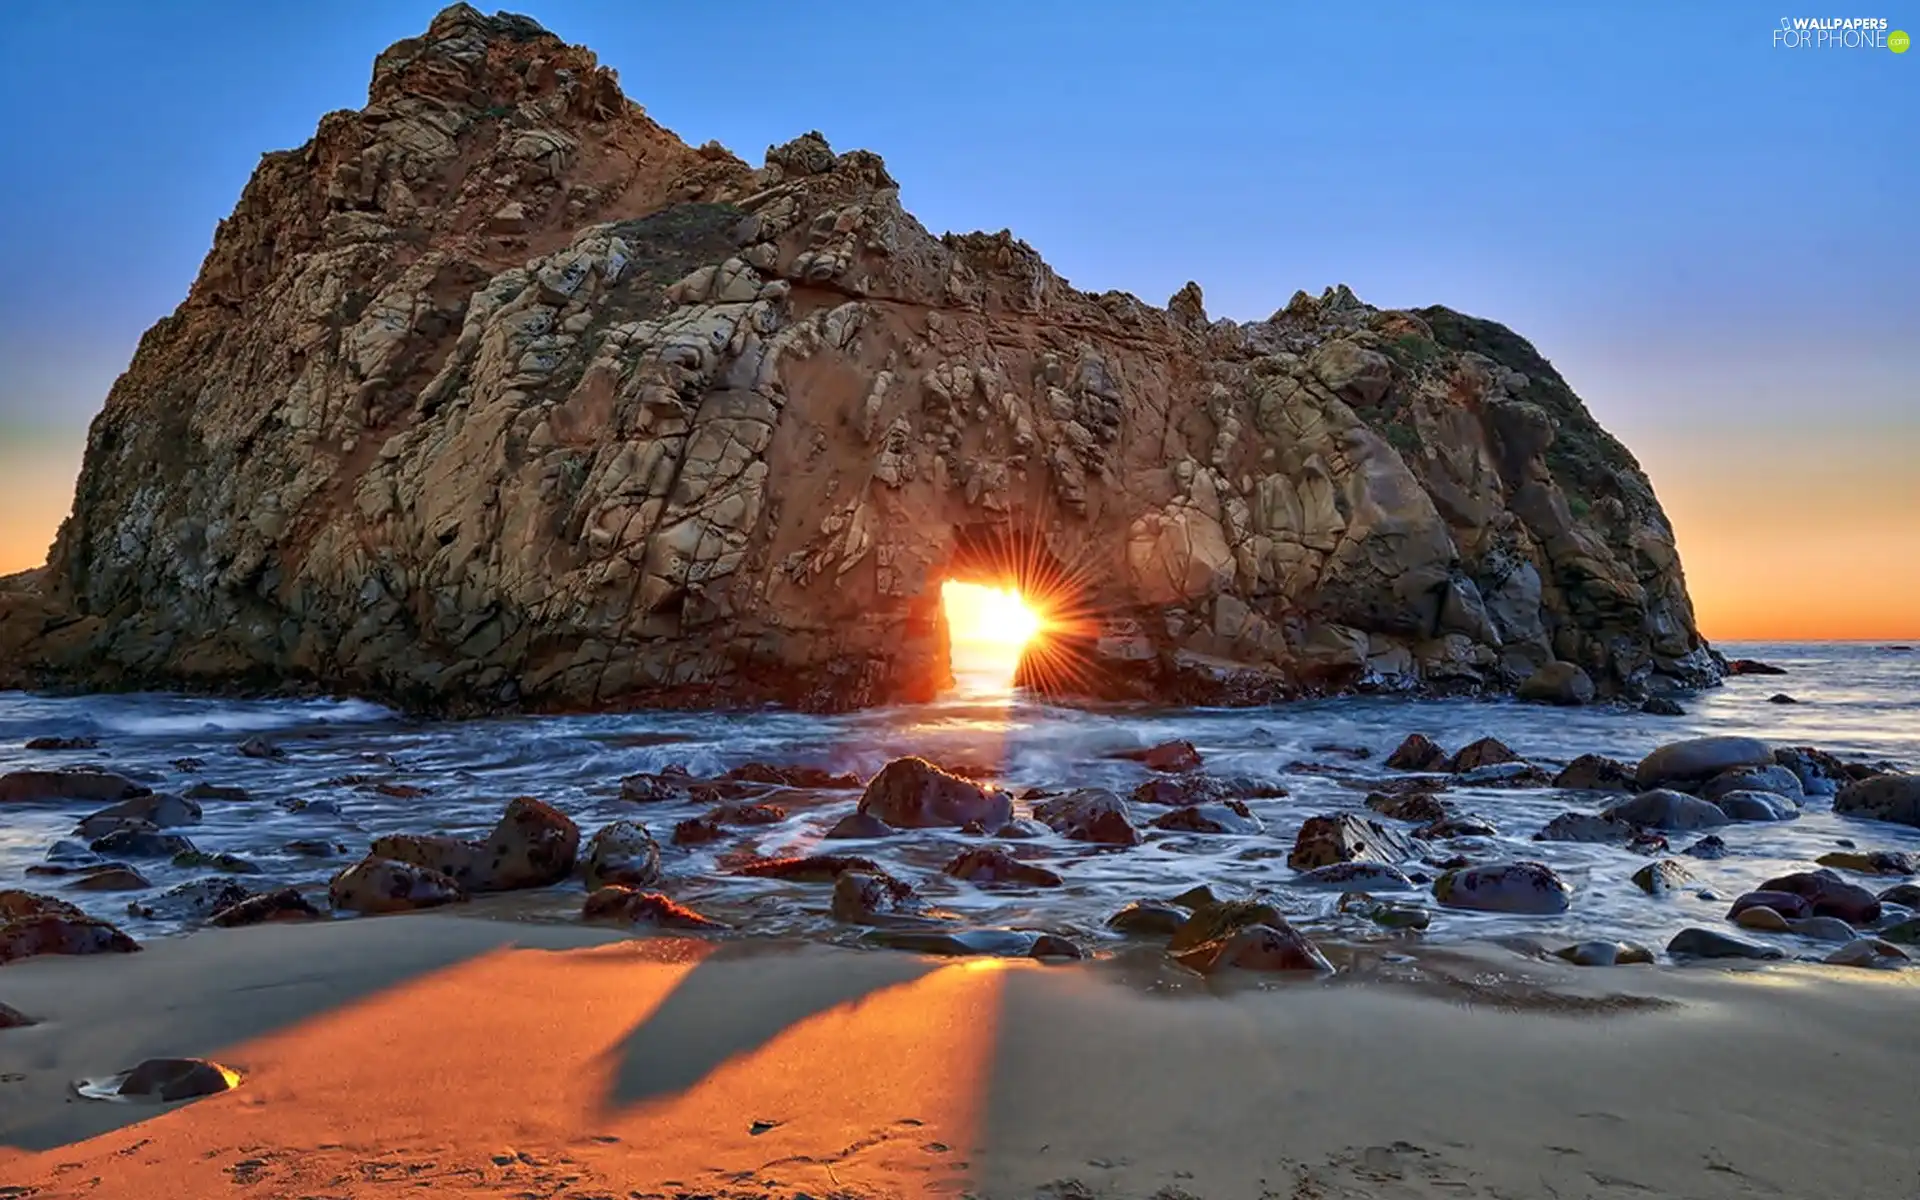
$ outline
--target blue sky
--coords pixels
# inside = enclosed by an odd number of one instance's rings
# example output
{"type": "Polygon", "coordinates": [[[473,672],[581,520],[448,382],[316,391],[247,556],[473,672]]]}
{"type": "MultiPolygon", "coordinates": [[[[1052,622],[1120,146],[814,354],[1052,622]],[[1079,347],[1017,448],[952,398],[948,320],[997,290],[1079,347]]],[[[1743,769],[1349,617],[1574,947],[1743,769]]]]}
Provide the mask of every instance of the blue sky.
{"type": "MultiPolygon", "coordinates": [[[[933,230],[1011,227],[1079,287],[1124,289],[1159,304],[1190,277],[1203,285],[1211,314],[1251,319],[1337,281],[1383,307],[1442,303],[1505,322],[1533,340],[1652,470],[1694,566],[1692,543],[1740,537],[1741,497],[1839,522],[1920,496],[1906,479],[1920,442],[1920,389],[1911,369],[1919,322],[1920,52],[1774,49],[1778,12],[1743,3],[1603,4],[972,3],[834,7],[744,2],[722,8],[597,0],[527,0],[517,7],[616,68],[629,95],[691,143],[717,138],[747,159],[807,128],[884,154],[910,208],[933,230]],[[1858,468],[1840,498],[1819,470],[1823,461],[1860,461],[1885,487],[1863,492],[1858,468]]],[[[323,111],[362,105],[373,55],[428,23],[438,3],[14,0],[0,29],[0,153],[12,179],[0,198],[0,436],[69,454],[144,329],[178,302],[261,152],[305,142],[323,111]]],[[[1920,0],[1873,14],[1920,33],[1920,0]]]]}

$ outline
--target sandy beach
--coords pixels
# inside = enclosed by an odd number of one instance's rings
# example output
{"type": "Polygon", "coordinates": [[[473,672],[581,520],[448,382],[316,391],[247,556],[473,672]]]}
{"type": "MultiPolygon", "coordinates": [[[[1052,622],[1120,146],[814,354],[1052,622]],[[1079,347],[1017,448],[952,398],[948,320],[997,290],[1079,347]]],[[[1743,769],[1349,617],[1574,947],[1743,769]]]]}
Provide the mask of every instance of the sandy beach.
{"type": "Polygon", "coordinates": [[[1562,1197],[1914,1196],[1920,1189],[1913,1139],[1920,983],[1912,973],[1648,968],[1582,971],[1477,946],[1424,965],[1422,986],[1373,979],[1223,988],[1110,964],[1059,966],[739,942],[721,944],[475,917],[427,914],[191,934],[124,956],[32,959],[0,971],[0,998],[41,1023],[0,1033],[0,1196],[144,1200],[445,1195],[590,1199],[648,1196],[1562,1197]],[[168,1107],[78,1100],[69,1083],[166,1055],[206,1056],[243,1073],[234,1091],[168,1107]]]}

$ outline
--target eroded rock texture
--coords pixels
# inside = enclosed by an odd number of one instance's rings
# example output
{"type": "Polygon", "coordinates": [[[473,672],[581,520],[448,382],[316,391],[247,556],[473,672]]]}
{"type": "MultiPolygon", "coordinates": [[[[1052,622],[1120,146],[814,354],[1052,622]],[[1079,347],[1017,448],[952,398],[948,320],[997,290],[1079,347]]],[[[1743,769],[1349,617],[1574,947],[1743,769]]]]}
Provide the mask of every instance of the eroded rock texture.
{"type": "Polygon", "coordinates": [[[1081,617],[1044,682],[1078,692],[1226,702],[1353,686],[1510,687],[1554,659],[1582,666],[1603,694],[1636,690],[1655,671],[1699,684],[1716,672],[1694,623],[1670,527],[1638,466],[1527,343],[1501,326],[1444,309],[1377,311],[1338,286],[1249,325],[1207,318],[1195,285],[1158,309],[1123,293],[1076,292],[1010,233],[933,236],[904,211],[881,159],[804,134],[751,167],[717,145],[689,148],[623,96],[611,72],[526,19],[455,6],[377,58],[367,108],[328,114],[307,146],[265,156],[180,308],[151,329],[92,429],[75,508],[43,569],[0,587],[0,670],[13,682],[244,687],[307,681],[437,711],[766,702],[827,710],[927,696],[948,678],[937,583],[1017,557],[1030,585],[1081,617]]]}

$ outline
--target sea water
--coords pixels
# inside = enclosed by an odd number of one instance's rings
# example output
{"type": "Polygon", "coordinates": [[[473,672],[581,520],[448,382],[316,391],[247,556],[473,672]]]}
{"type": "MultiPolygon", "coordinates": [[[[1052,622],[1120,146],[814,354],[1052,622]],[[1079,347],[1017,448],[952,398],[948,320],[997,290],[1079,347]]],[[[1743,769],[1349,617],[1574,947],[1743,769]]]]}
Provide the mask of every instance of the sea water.
{"type": "MultiPolygon", "coordinates": [[[[1770,876],[1810,868],[1816,856],[1846,845],[1920,853],[1920,829],[1835,816],[1826,797],[1811,797],[1798,820],[1724,825],[1725,859],[1684,861],[1699,881],[1679,896],[1647,897],[1629,879],[1649,858],[1617,846],[1532,841],[1532,835],[1562,811],[1596,811],[1609,797],[1550,789],[1453,788],[1443,798],[1496,826],[1499,837],[1435,844],[1436,855],[1547,861],[1575,888],[1570,912],[1552,917],[1478,914],[1437,908],[1425,935],[1381,932],[1336,911],[1338,894],[1295,888],[1285,857],[1303,820],[1318,813],[1363,812],[1367,781],[1394,777],[1381,761],[1407,734],[1421,731],[1448,749],[1491,735],[1550,772],[1585,752],[1632,762],[1663,742],[1711,734],[1744,734],[1911,770],[1920,768],[1920,651],[1872,644],[1724,645],[1724,652],[1786,667],[1786,676],[1740,676],[1683,700],[1685,717],[1654,717],[1628,707],[1549,708],[1503,700],[1346,697],[1253,709],[1072,709],[963,687],[941,702],[844,714],[647,712],[422,722],[358,700],[247,701],[150,694],[59,696],[0,693],[0,770],[95,764],[172,793],[200,782],[245,788],[247,799],[202,800],[203,823],[180,830],[201,850],[237,855],[260,869],[239,879],[250,887],[321,884],[385,832],[484,835],[513,796],[535,795],[569,814],[587,834],[615,818],[639,819],[664,843],[669,894],[750,934],[848,940],[860,931],[831,920],[828,886],[742,878],[725,869],[746,854],[865,854],[967,925],[1043,929],[1072,936],[1096,953],[1118,942],[1104,922],[1129,900],[1170,897],[1202,882],[1226,892],[1265,892],[1316,936],[1361,940],[1421,937],[1428,943],[1516,935],[1557,942],[1620,938],[1659,946],[1685,924],[1722,927],[1729,901],[1770,876]],[[824,832],[855,807],[860,792],[784,790],[759,798],[788,810],[780,823],[731,829],[721,841],[681,848],[668,844],[674,823],[707,809],[700,803],[637,804],[620,799],[621,777],[680,764],[702,777],[751,761],[817,766],[867,777],[900,754],[985,768],[1009,791],[1100,786],[1126,795],[1150,773],[1112,754],[1173,739],[1193,741],[1209,773],[1277,782],[1288,796],[1248,802],[1266,829],[1255,836],[1204,836],[1153,831],[1135,848],[1098,847],[1053,836],[996,843],[1048,865],[1066,880],[1058,889],[985,889],[941,875],[941,864],[983,839],[954,830],[914,830],[873,841],[823,840],[824,832]],[[93,750],[29,753],[21,743],[38,735],[97,737],[93,750]],[[237,747],[256,734],[275,740],[284,758],[246,758],[237,747]],[[293,841],[337,846],[332,859],[290,851],[293,841]],[[406,799],[375,790],[383,782],[423,790],[406,799]],[[337,804],[296,811],[300,800],[337,804]],[[1769,703],[1781,691],[1798,703],[1769,703]]],[[[182,931],[180,920],[128,914],[168,888],[208,873],[156,859],[132,862],[154,885],[143,892],[73,892],[67,878],[26,873],[96,805],[34,803],[0,809],[0,884],[61,896],[143,938],[182,931]]],[[[572,919],[582,893],[575,882],[515,896],[510,911],[528,920],[572,919]]],[[[1699,835],[1669,834],[1676,855],[1699,835]]],[[[1140,825],[1166,809],[1135,805],[1140,825]]],[[[1432,896],[1414,891],[1397,898],[1432,905],[1432,896]]]]}

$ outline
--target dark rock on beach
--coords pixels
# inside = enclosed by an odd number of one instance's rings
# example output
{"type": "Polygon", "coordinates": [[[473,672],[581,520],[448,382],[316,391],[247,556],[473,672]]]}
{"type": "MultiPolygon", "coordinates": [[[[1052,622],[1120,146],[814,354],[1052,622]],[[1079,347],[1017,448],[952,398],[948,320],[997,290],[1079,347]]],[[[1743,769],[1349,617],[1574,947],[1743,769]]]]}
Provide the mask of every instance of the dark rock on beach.
{"type": "Polygon", "coordinates": [[[986,828],[997,828],[1012,817],[1012,800],[1006,793],[957,777],[918,757],[906,757],[891,761],[868,783],[857,810],[877,818],[896,828],[958,827],[976,821],[986,828]]]}
{"type": "Polygon", "coordinates": [[[893,827],[877,817],[865,812],[855,812],[847,815],[834,824],[823,836],[829,839],[870,839],[887,837],[896,832],[893,827]]]}
{"type": "Polygon", "coordinates": [[[1360,860],[1396,864],[1416,857],[1416,847],[1407,836],[1378,822],[1350,814],[1309,816],[1298,833],[1287,863],[1293,870],[1304,871],[1332,864],[1360,860]]]}
{"type": "Polygon", "coordinates": [[[1728,736],[1711,736],[1670,743],[1660,747],[1645,757],[1636,768],[1636,782],[1643,791],[1675,786],[1684,787],[1703,782],[1725,771],[1742,767],[1771,765],[1774,761],[1774,750],[1766,743],[1752,738],[1728,736]]]}
{"type": "Polygon", "coordinates": [[[1568,790],[1635,791],[1634,768],[1611,758],[1596,754],[1584,754],[1573,760],[1553,778],[1552,786],[1568,790]]]}
{"type": "Polygon", "coordinates": [[[1571,903],[1573,889],[1546,864],[1532,861],[1519,861],[1468,867],[1449,871],[1436,880],[1433,890],[1437,900],[1444,906],[1497,912],[1543,914],[1565,912],[1571,903]]]}
{"type": "Polygon", "coordinates": [[[96,749],[99,745],[99,739],[94,736],[40,736],[29,739],[23,745],[23,749],[30,751],[75,751],[96,749]]]}
{"type": "Polygon", "coordinates": [[[1138,845],[1145,837],[1133,822],[1125,801],[1110,791],[1088,787],[1034,804],[1034,817],[1047,825],[1056,833],[1071,840],[1121,846],[1138,845]]]}
{"type": "Polygon", "coordinates": [[[1715,931],[1697,928],[1690,928],[1680,931],[1669,943],[1666,950],[1669,955],[1684,958],[1732,958],[1756,960],[1778,960],[1785,957],[1784,952],[1777,948],[1758,944],[1715,931]]]}
{"type": "Polygon", "coordinates": [[[589,841],[581,860],[583,881],[590,892],[613,883],[644,890],[657,883],[661,875],[661,861],[659,845],[644,825],[630,820],[619,820],[602,827],[589,841]]]}
{"type": "Polygon", "coordinates": [[[1408,736],[1385,760],[1385,765],[1396,770],[1424,772],[1444,770],[1449,757],[1445,751],[1424,734],[1415,733],[1408,736]]]}
{"type": "Polygon", "coordinates": [[[218,911],[208,919],[213,926],[229,928],[276,922],[318,920],[325,916],[298,888],[286,887],[248,897],[218,911]]]}
{"type": "Polygon", "coordinates": [[[1881,903],[1872,891],[1847,881],[1832,870],[1821,869],[1813,872],[1797,872],[1766,881],[1760,885],[1759,891],[1792,894],[1807,899],[1812,915],[1836,917],[1854,925],[1865,925],[1877,920],[1881,912],[1881,903]]]}
{"type": "Polygon", "coordinates": [[[1517,689],[1517,696],[1523,700],[1565,706],[1578,706],[1591,703],[1597,692],[1592,680],[1584,670],[1576,664],[1555,660],[1535,670],[1517,689]]]}
{"type": "Polygon", "coordinates": [[[1888,773],[1853,782],[1840,789],[1833,799],[1833,811],[1845,815],[1920,827],[1920,775],[1888,773]]]}
{"type": "Polygon", "coordinates": [[[47,801],[62,802],[114,803],[148,794],[152,789],[118,774],[99,770],[22,770],[0,775],[0,803],[47,801]]]}
{"type": "Polygon", "coordinates": [[[467,893],[453,878],[433,868],[413,863],[370,856],[335,875],[328,885],[331,906],[337,910],[367,914],[402,912],[441,906],[467,900],[467,893]]]}
{"type": "Polygon", "coordinates": [[[1011,885],[1050,888],[1061,886],[1064,882],[1058,874],[1046,868],[1016,859],[1004,849],[989,846],[972,848],[962,852],[943,867],[943,873],[981,885],[1011,885]]]}
{"type": "Polygon", "coordinates": [[[725,924],[706,917],[662,894],[613,883],[591,892],[583,903],[582,918],[591,921],[610,921],[696,932],[713,932],[728,929],[725,924]]]}
{"type": "Polygon", "coordinates": [[[575,866],[581,834],[572,820],[549,805],[527,796],[511,800],[496,827],[483,842],[470,842],[442,835],[390,835],[374,839],[371,850],[372,857],[417,864],[451,878],[465,891],[488,892],[545,886],[566,878],[575,866]]]}
{"type": "Polygon", "coordinates": [[[1654,789],[1608,807],[1601,815],[1604,820],[1663,830],[1696,830],[1728,824],[1729,818],[1719,807],[1693,796],[1667,789],[1654,789]]]}
{"type": "Polygon", "coordinates": [[[43,954],[68,955],[135,952],[140,948],[133,939],[113,925],[90,916],[68,902],[22,890],[0,890],[0,964],[43,954]]]}
{"type": "Polygon", "coordinates": [[[1144,749],[1116,751],[1110,757],[1140,762],[1151,770],[1172,773],[1186,772],[1200,769],[1203,757],[1189,740],[1175,740],[1144,749]]]}
{"type": "Polygon", "coordinates": [[[1229,799],[1217,804],[1208,803],[1189,805],[1173,809],[1155,818],[1151,823],[1153,827],[1165,831],[1209,835],[1250,835],[1262,832],[1265,826],[1243,801],[1229,799]]]}

